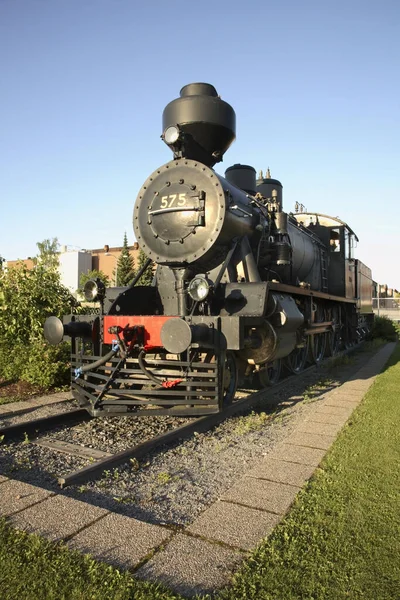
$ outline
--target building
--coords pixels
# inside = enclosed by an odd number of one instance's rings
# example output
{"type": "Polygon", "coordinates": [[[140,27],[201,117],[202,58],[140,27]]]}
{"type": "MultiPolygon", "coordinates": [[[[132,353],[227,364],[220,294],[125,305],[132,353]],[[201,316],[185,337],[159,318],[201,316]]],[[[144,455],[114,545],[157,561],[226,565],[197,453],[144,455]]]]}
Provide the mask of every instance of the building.
{"type": "MultiPolygon", "coordinates": [[[[110,247],[106,244],[103,248],[90,250],[89,251],[92,257],[92,265],[91,269],[101,271],[108,276],[113,285],[115,284],[116,274],[116,267],[118,259],[122,251],[123,247],[110,247]]],[[[138,263],[139,244],[136,241],[132,246],[128,246],[130,254],[133,259],[135,268],[137,267],[138,263]]]]}
{"type": "Polygon", "coordinates": [[[378,316],[384,316],[396,321],[400,321],[400,294],[398,290],[394,288],[389,288],[387,284],[378,284],[377,282],[373,282],[373,311],[378,316]]]}
{"type": "MultiPolygon", "coordinates": [[[[110,247],[106,245],[102,248],[90,250],[81,249],[77,250],[62,244],[59,256],[60,265],[59,267],[62,284],[66,286],[74,294],[79,287],[79,281],[82,274],[85,274],[92,270],[102,271],[110,280],[113,285],[115,284],[118,259],[122,251],[123,247],[110,247]]],[[[6,267],[8,268],[17,266],[22,263],[29,269],[34,268],[34,260],[30,257],[24,260],[6,261],[6,267]]],[[[139,245],[136,241],[132,246],[128,246],[129,251],[133,259],[136,269],[138,262],[139,245]]]]}

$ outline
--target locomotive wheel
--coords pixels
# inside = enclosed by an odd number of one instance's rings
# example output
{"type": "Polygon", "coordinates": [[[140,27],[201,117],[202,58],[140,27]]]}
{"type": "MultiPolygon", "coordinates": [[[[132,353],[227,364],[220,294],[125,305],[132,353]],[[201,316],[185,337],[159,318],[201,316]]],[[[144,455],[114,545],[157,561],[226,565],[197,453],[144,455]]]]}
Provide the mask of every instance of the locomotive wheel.
{"type": "MultiPolygon", "coordinates": [[[[231,351],[227,351],[225,357],[225,361],[222,385],[223,393],[222,402],[221,404],[222,408],[231,405],[234,399],[238,383],[238,371],[235,354],[231,351]]],[[[210,352],[205,356],[205,362],[215,362],[215,354],[210,352]]]]}
{"type": "Polygon", "coordinates": [[[318,334],[313,335],[311,340],[310,345],[312,361],[316,364],[320,364],[323,359],[324,358],[327,344],[326,333],[318,334]]]}
{"type": "Polygon", "coordinates": [[[304,369],[306,364],[309,351],[309,337],[307,337],[304,347],[297,348],[292,351],[286,358],[286,364],[289,369],[292,373],[297,375],[301,373],[304,369]]]}
{"type": "Polygon", "coordinates": [[[225,362],[224,374],[223,383],[223,406],[227,406],[232,404],[236,393],[238,381],[238,371],[235,356],[233,352],[227,352],[225,362]]]}
{"type": "Polygon", "coordinates": [[[277,360],[270,362],[266,368],[264,368],[257,372],[258,376],[258,381],[261,388],[269,387],[275,384],[279,381],[281,373],[282,363],[282,359],[277,359],[277,360]]]}
{"type": "MultiPolygon", "coordinates": [[[[327,344],[327,333],[321,333],[319,334],[315,334],[311,336],[310,343],[311,358],[314,363],[318,365],[323,359],[325,355],[327,344]]],[[[320,306],[318,306],[317,309],[314,323],[323,322],[326,320],[326,314],[324,309],[320,306]]]]}
{"type": "Polygon", "coordinates": [[[333,324],[332,331],[327,333],[327,347],[328,355],[332,357],[336,355],[339,351],[340,348],[341,338],[340,313],[338,308],[334,306],[328,313],[328,320],[332,320],[333,324]]]}

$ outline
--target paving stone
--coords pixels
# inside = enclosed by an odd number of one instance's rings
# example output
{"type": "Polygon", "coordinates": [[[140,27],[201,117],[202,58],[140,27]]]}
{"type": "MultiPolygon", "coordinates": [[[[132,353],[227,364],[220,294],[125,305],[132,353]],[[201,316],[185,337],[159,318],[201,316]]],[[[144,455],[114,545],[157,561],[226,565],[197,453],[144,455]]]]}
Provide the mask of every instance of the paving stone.
{"type": "Polygon", "coordinates": [[[323,424],[330,424],[340,426],[340,430],[344,425],[349,417],[347,416],[344,417],[342,414],[334,414],[323,412],[316,412],[309,416],[308,422],[318,423],[323,424]]]}
{"type": "Polygon", "coordinates": [[[368,369],[368,368],[372,369],[379,368],[382,362],[386,362],[382,360],[383,356],[379,356],[379,353],[372,358],[364,365],[363,365],[362,369],[368,369]]]}
{"type": "Polygon", "coordinates": [[[70,498],[60,495],[56,495],[33,507],[27,509],[11,517],[11,522],[16,528],[25,530],[30,533],[35,533],[42,535],[51,540],[57,541],[67,537],[77,532],[100,517],[107,514],[107,510],[70,498]]]}
{"type": "MultiPolygon", "coordinates": [[[[369,374],[365,373],[365,374],[360,375],[360,379],[363,383],[365,386],[367,390],[372,386],[373,386],[376,379],[377,375],[371,376],[369,374]]],[[[346,382],[349,383],[353,383],[351,382],[346,382]]]]}
{"type": "Polygon", "coordinates": [[[351,406],[352,403],[359,403],[364,397],[366,393],[354,390],[342,390],[340,391],[336,391],[329,395],[325,400],[324,404],[328,404],[330,400],[340,400],[348,402],[348,406],[352,407],[351,406]]]}
{"type": "Polygon", "coordinates": [[[161,582],[174,591],[186,596],[193,596],[197,594],[211,594],[229,583],[235,570],[243,560],[244,556],[241,552],[202,540],[178,533],[163,551],[157,553],[135,573],[135,577],[161,582]]]}
{"type": "Polygon", "coordinates": [[[347,382],[343,384],[343,385],[340,389],[340,391],[347,392],[347,393],[352,392],[356,392],[365,394],[371,386],[371,384],[364,380],[359,380],[357,381],[347,382]]]}
{"type": "Polygon", "coordinates": [[[324,406],[344,408],[350,408],[351,412],[358,406],[363,398],[362,394],[359,399],[351,400],[347,399],[343,399],[339,396],[330,398],[325,401],[324,406]]]}
{"type": "Polygon", "coordinates": [[[354,407],[348,405],[344,407],[340,406],[329,405],[325,404],[318,406],[314,413],[314,414],[325,414],[336,415],[339,417],[343,418],[344,422],[349,418],[353,411],[354,407]]]}
{"type": "Polygon", "coordinates": [[[249,507],[255,508],[272,512],[278,514],[285,514],[292,503],[300,488],[287,484],[274,482],[263,479],[257,479],[249,477],[243,477],[239,482],[230,488],[226,493],[221,496],[221,500],[239,503],[249,507]]]}
{"type": "Polygon", "coordinates": [[[278,446],[270,453],[269,457],[286,461],[308,465],[317,467],[326,453],[325,449],[309,448],[282,443],[278,446]]]}
{"type": "Polygon", "coordinates": [[[171,531],[161,527],[136,520],[136,519],[114,513],[110,513],[103,518],[83,530],[70,539],[67,543],[71,548],[92,556],[96,559],[124,568],[133,568],[153,549],[157,547],[171,537],[171,531]]]}
{"type": "Polygon", "coordinates": [[[371,383],[376,379],[375,368],[373,368],[369,365],[365,365],[360,369],[352,376],[344,382],[341,387],[350,386],[348,387],[361,385],[362,386],[369,385],[373,384],[371,383]]]}
{"type": "Polygon", "coordinates": [[[311,477],[314,472],[315,468],[313,465],[307,465],[280,460],[267,457],[262,461],[259,462],[251,471],[247,473],[247,476],[257,478],[266,479],[280,483],[284,483],[300,487],[311,477]]]}
{"type": "Polygon", "coordinates": [[[363,384],[368,386],[372,385],[376,378],[376,375],[372,372],[376,370],[369,367],[366,367],[357,372],[355,376],[350,378],[348,381],[343,384],[343,387],[350,385],[354,383],[362,382],[363,384]]]}
{"type": "Polygon", "coordinates": [[[15,480],[7,480],[2,483],[0,487],[0,516],[9,516],[21,510],[31,506],[49,497],[52,493],[49,491],[36,486],[15,480]]]}
{"type": "Polygon", "coordinates": [[[327,450],[332,444],[335,438],[336,437],[327,435],[302,432],[297,430],[290,435],[285,438],[285,443],[290,444],[307,447],[314,448],[318,448],[327,450]]]}
{"type": "Polygon", "coordinates": [[[192,525],[187,528],[189,532],[197,534],[212,540],[216,540],[246,550],[250,550],[260,542],[262,538],[268,536],[281,519],[282,516],[226,502],[219,501],[214,504],[197,518],[192,525]]]}
{"type": "Polygon", "coordinates": [[[340,392],[336,392],[331,395],[326,399],[337,399],[342,400],[348,402],[351,407],[351,402],[358,404],[361,402],[365,395],[363,392],[358,392],[347,390],[345,390],[340,392]]]}
{"type": "Polygon", "coordinates": [[[342,428],[342,423],[326,423],[323,419],[320,421],[314,421],[312,416],[310,416],[310,419],[301,423],[297,426],[296,430],[300,432],[315,434],[321,434],[331,436],[336,436],[342,428]]]}

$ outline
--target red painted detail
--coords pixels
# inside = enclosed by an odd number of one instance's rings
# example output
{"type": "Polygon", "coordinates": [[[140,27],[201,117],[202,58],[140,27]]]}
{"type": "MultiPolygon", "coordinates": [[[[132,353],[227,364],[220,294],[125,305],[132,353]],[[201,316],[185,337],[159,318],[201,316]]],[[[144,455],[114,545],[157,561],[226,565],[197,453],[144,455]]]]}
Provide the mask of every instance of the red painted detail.
{"type": "MultiPolygon", "coordinates": [[[[113,340],[117,339],[116,334],[109,333],[109,328],[118,326],[122,328],[131,327],[139,325],[144,327],[144,347],[149,349],[152,348],[162,347],[162,344],[160,336],[161,329],[164,323],[172,317],[165,316],[135,316],[108,315],[104,316],[103,325],[103,342],[106,344],[111,344],[113,340]]],[[[119,335],[123,336],[123,333],[119,335]]]]}
{"type": "Polygon", "coordinates": [[[177,379],[175,380],[167,381],[163,381],[162,386],[164,388],[172,388],[176,386],[184,380],[180,379],[177,379]]]}

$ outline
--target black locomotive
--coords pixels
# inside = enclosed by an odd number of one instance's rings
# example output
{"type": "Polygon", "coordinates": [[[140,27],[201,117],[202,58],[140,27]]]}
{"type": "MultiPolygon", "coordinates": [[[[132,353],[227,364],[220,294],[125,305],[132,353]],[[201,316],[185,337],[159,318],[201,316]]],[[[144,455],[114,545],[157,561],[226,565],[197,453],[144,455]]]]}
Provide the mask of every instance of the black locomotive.
{"type": "Polygon", "coordinates": [[[137,286],[140,273],[129,287],[104,289],[99,281],[88,283],[85,290],[86,299],[97,299],[101,305],[100,316],[71,316],[62,322],[52,316],[45,324],[45,335],[49,342],[57,343],[66,335],[72,337],[72,389],[75,397],[92,415],[121,414],[150,414],[202,415],[220,411],[233,400],[240,376],[256,375],[263,386],[278,379],[282,362],[293,372],[299,373],[309,359],[317,363],[328,353],[335,354],[341,345],[350,345],[364,337],[372,322],[372,280],[370,270],[352,255],[357,237],[350,227],[339,219],[316,213],[283,211],[281,183],[268,175],[257,179],[253,166],[237,165],[227,168],[224,178],[213,170],[235,137],[235,113],[231,106],[221,99],[212,84],[194,83],[183,87],[179,98],[168,104],[163,113],[163,140],[173,151],[174,158],[149,176],[140,190],[134,209],[133,227],[140,246],[157,267],[152,286],[137,286]]]}

